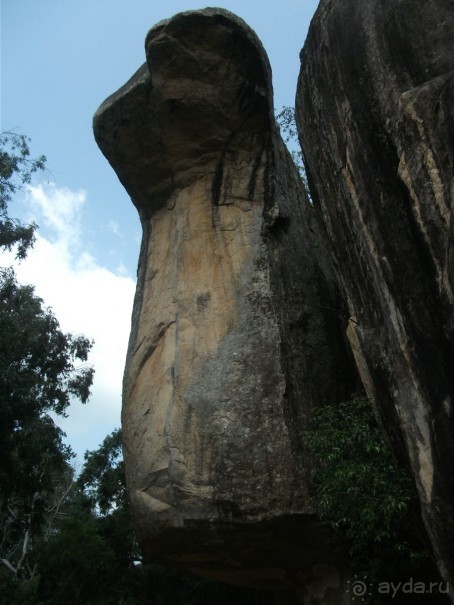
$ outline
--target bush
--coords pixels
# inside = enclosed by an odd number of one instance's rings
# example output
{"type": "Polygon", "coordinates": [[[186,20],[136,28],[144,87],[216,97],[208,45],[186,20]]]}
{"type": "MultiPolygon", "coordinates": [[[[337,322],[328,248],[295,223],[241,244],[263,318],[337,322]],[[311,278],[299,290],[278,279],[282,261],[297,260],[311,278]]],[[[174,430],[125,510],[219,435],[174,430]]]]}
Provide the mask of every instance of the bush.
{"type": "Polygon", "coordinates": [[[414,573],[427,565],[428,555],[420,536],[415,533],[415,525],[421,525],[417,519],[419,506],[416,489],[408,470],[398,466],[393,458],[382,431],[377,423],[369,400],[364,396],[360,396],[340,404],[320,407],[314,411],[312,429],[306,433],[307,444],[315,456],[317,467],[313,474],[315,493],[315,503],[321,517],[343,532],[349,541],[352,564],[355,571],[375,580],[380,577],[390,579],[406,573],[414,573]]]}

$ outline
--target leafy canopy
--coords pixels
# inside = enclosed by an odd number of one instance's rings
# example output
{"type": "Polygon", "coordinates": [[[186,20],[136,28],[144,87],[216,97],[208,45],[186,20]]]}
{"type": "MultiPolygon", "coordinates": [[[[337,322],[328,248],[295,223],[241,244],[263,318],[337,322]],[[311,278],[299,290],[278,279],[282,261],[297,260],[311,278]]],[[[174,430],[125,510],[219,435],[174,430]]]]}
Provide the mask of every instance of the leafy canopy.
{"type": "Polygon", "coordinates": [[[37,546],[36,555],[39,571],[34,593],[35,602],[48,605],[78,605],[82,603],[101,605],[138,605],[144,603],[182,605],[226,604],[251,605],[257,602],[266,603],[262,598],[258,601],[254,592],[240,589],[195,577],[154,564],[147,563],[143,559],[132,526],[126,495],[124,468],[121,449],[121,430],[117,429],[105,438],[98,450],[86,452],[84,466],[74,485],[70,503],[52,535],[37,546]]]}
{"type": "MultiPolygon", "coordinates": [[[[65,416],[72,397],[85,403],[89,397],[94,371],[86,362],[92,343],[86,337],[63,333],[55,316],[35,293],[32,286],[18,284],[13,269],[0,267],[0,583],[14,592],[19,583],[31,583],[36,573],[36,564],[33,554],[35,542],[52,534],[60,510],[68,496],[74,473],[69,462],[73,455],[70,448],[63,443],[64,434],[54,421],[52,415],[65,416]]],[[[8,205],[14,194],[30,181],[33,174],[45,168],[45,156],[31,160],[27,137],[11,132],[3,132],[0,136],[0,248],[9,250],[17,244],[17,256],[22,260],[33,242],[35,225],[26,225],[8,216],[8,205]]]]}
{"type": "Polygon", "coordinates": [[[63,444],[63,435],[50,414],[65,416],[72,397],[87,402],[95,370],[85,363],[92,344],[87,338],[63,333],[52,311],[44,307],[43,301],[35,295],[33,287],[20,285],[11,270],[0,270],[0,559],[9,570],[19,577],[31,575],[33,567],[27,568],[29,550],[32,539],[43,533],[52,510],[54,497],[71,474],[69,464],[72,454],[70,448],[63,444]]]}
{"type": "Polygon", "coordinates": [[[426,552],[420,536],[416,534],[415,528],[418,523],[416,490],[408,471],[398,466],[392,456],[382,430],[376,421],[371,404],[365,396],[358,396],[350,401],[320,407],[314,411],[311,431],[306,432],[306,441],[318,464],[313,474],[316,505],[321,516],[345,534],[350,544],[350,553],[353,565],[357,571],[372,576],[383,575],[391,580],[395,573],[406,568],[413,573],[418,567],[418,560],[422,562],[426,559],[426,552]]]}
{"type": "Polygon", "coordinates": [[[106,437],[97,451],[86,451],[84,467],[78,479],[78,484],[90,501],[94,510],[99,511],[100,515],[105,515],[112,511],[127,507],[126,487],[124,465],[122,454],[121,429],[117,429],[106,437]]]}
{"type": "Polygon", "coordinates": [[[280,113],[276,117],[276,121],[284,140],[288,147],[292,158],[300,176],[306,193],[309,204],[313,207],[313,199],[310,190],[305,166],[303,153],[299,144],[297,127],[296,122],[295,109],[290,106],[283,106],[280,113]]]}
{"type": "Polygon", "coordinates": [[[17,257],[21,259],[25,258],[28,249],[32,246],[34,239],[35,224],[25,225],[17,219],[11,218],[8,214],[8,206],[13,194],[22,189],[24,185],[29,184],[34,173],[45,170],[46,158],[43,154],[36,159],[31,159],[29,145],[30,141],[26,136],[10,131],[0,133],[0,248],[11,250],[13,246],[17,245],[17,257]]]}

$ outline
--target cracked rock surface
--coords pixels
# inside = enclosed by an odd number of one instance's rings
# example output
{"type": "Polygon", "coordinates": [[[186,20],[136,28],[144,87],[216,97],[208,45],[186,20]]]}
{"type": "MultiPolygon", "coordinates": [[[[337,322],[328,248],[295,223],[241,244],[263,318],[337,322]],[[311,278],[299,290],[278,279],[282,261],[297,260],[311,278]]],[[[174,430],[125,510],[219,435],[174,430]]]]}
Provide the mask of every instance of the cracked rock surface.
{"type": "Polygon", "coordinates": [[[146,38],[146,62],[126,84],[99,107],[94,123],[96,140],[136,205],[144,228],[129,348],[124,379],[123,433],[128,488],[139,538],[148,557],[241,585],[280,588],[290,584],[302,595],[316,594],[328,604],[341,589],[346,562],[343,542],[315,518],[310,503],[310,458],[304,448],[303,434],[313,405],[347,398],[357,385],[356,370],[344,336],[347,318],[330,273],[317,222],[293,163],[277,131],[273,110],[271,76],[267,56],[253,31],[237,17],[219,8],[183,13],[156,25],[146,38]]]}
{"type": "Polygon", "coordinates": [[[409,461],[418,487],[424,519],[433,544],[441,572],[454,589],[454,351],[453,291],[454,111],[454,12],[451,0],[383,0],[322,0],[313,21],[303,50],[297,102],[298,122],[317,213],[323,223],[325,241],[329,244],[350,315],[349,338],[364,385],[375,402],[399,458],[409,461]]]}

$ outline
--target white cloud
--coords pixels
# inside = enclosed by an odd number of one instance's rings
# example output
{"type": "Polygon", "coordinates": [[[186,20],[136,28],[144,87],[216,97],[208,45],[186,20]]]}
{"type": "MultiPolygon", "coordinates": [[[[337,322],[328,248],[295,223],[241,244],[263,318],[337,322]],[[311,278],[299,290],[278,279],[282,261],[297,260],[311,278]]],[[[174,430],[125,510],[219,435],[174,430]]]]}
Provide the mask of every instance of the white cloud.
{"type": "Polygon", "coordinates": [[[119,223],[111,219],[107,224],[107,230],[117,236],[123,238],[123,235],[120,228],[119,223]]]}
{"type": "MultiPolygon", "coordinates": [[[[130,321],[135,285],[134,281],[125,274],[124,266],[119,265],[119,271],[115,273],[101,266],[84,248],[83,235],[80,228],[80,219],[86,199],[85,192],[58,188],[53,184],[29,188],[29,206],[31,217],[39,224],[43,222],[52,232],[48,239],[38,233],[36,243],[26,260],[15,266],[19,282],[34,284],[38,295],[53,309],[63,331],[82,334],[96,341],[89,358],[96,371],[91,400],[85,407],[76,402],[69,407],[69,419],[57,422],[67,434],[67,441],[80,456],[87,449],[95,449],[105,436],[120,424],[121,392],[122,377],[130,326],[130,321]]],[[[10,255],[2,264],[12,263],[10,255]]]]}
{"type": "Polygon", "coordinates": [[[43,220],[45,225],[49,228],[55,231],[59,244],[68,247],[73,246],[78,243],[80,236],[80,216],[83,205],[86,203],[86,194],[84,190],[72,191],[66,188],[57,188],[54,183],[48,183],[47,185],[29,186],[28,189],[29,194],[28,198],[31,216],[36,219],[43,220]]]}
{"type": "Polygon", "coordinates": [[[120,262],[117,267],[116,272],[117,275],[122,276],[128,276],[129,274],[128,270],[126,266],[123,262],[120,262]]]}

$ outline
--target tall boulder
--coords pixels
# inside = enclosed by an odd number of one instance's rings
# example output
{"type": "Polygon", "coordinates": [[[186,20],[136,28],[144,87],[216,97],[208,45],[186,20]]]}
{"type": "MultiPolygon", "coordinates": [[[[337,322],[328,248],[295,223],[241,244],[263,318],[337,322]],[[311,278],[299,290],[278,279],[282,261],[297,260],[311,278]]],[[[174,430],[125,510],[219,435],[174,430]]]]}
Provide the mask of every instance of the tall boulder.
{"type": "Polygon", "coordinates": [[[364,385],[375,402],[398,456],[409,461],[418,487],[424,517],[442,573],[454,589],[454,420],[453,289],[454,267],[453,175],[454,131],[454,13],[452,0],[321,0],[301,55],[301,68],[297,98],[297,115],[301,141],[318,214],[322,222],[350,315],[348,335],[364,385]]]}
{"type": "Polygon", "coordinates": [[[155,26],[146,37],[146,62],[124,86],[102,104],[94,118],[95,138],[137,207],[144,230],[124,383],[123,428],[127,483],[138,535],[147,557],[241,585],[277,588],[292,584],[302,594],[317,594],[320,603],[339,602],[346,560],[342,541],[315,517],[310,503],[310,458],[304,446],[303,434],[313,405],[344,399],[355,389],[356,369],[344,337],[345,327],[340,319],[338,293],[326,261],[315,218],[291,159],[277,131],[273,110],[271,74],[267,56],[252,29],[224,9],[207,9],[178,15],[155,26]]]}

